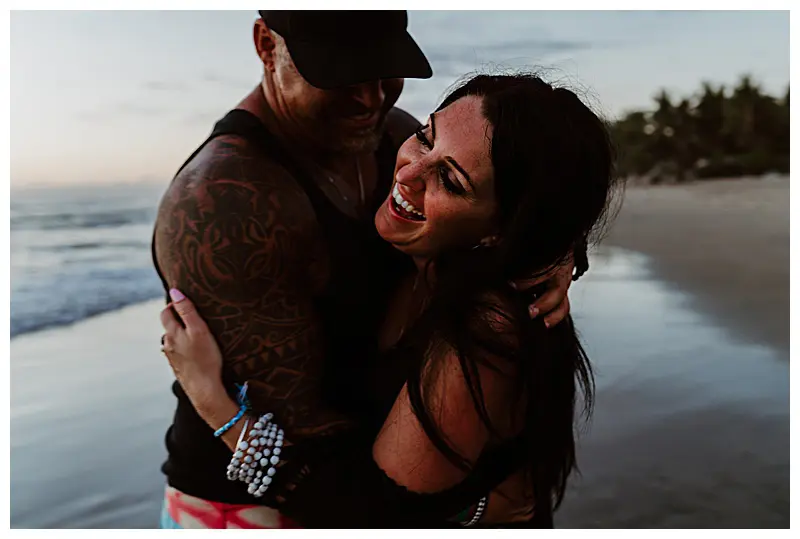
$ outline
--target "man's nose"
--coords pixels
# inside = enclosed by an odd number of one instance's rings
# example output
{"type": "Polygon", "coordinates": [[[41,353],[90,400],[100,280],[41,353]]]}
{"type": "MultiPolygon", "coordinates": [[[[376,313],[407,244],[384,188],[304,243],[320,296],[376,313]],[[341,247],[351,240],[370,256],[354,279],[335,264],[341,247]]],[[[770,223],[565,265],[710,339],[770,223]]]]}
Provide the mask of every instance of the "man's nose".
{"type": "Polygon", "coordinates": [[[385,99],[385,94],[379,80],[374,82],[364,83],[353,86],[353,95],[356,100],[366,108],[371,111],[373,111],[381,108],[385,99]]]}

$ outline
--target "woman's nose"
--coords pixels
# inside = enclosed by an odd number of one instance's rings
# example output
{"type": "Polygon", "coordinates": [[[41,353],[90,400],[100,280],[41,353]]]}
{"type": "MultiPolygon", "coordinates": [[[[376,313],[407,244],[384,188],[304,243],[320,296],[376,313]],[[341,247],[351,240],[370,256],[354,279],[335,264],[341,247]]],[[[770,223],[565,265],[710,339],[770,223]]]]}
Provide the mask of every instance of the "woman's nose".
{"type": "Polygon", "coordinates": [[[425,181],[424,180],[426,167],[422,160],[418,160],[414,161],[410,161],[399,169],[396,175],[397,182],[415,191],[419,191],[424,190],[425,181]]]}

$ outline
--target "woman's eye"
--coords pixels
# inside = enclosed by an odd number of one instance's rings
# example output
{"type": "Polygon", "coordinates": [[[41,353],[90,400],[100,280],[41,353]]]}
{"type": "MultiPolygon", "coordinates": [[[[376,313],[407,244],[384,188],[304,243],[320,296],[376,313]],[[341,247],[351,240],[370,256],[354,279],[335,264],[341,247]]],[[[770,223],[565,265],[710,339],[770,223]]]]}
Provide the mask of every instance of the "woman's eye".
{"type": "Polygon", "coordinates": [[[453,181],[450,176],[450,170],[445,166],[443,165],[439,167],[439,176],[442,184],[447,191],[451,193],[459,195],[463,195],[465,192],[464,188],[456,181],[453,181]]]}
{"type": "Polygon", "coordinates": [[[418,141],[427,148],[432,150],[433,146],[423,131],[427,128],[425,126],[421,126],[416,130],[415,135],[418,141]]]}
{"type": "MultiPolygon", "coordinates": [[[[450,169],[444,165],[440,165],[438,168],[438,173],[440,182],[447,191],[453,194],[460,195],[464,195],[466,191],[461,184],[451,178],[450,169]]],[[[415,136],[419,142],[429,150],[433,150],[433,145],[425,133],[429,126],[420,126],[415,132],[415,136]]]]}

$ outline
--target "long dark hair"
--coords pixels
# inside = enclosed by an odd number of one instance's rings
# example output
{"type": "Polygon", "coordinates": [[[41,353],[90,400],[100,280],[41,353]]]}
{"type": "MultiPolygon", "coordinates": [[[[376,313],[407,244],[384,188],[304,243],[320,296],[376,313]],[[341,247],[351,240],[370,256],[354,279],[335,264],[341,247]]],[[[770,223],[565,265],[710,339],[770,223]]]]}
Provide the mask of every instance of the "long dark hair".
{"type": "MultiPolygon", "coordinates": [[[[499,360],[513,366],[515,374],[512,414],[524,409],[524,426],[517,439],[523,448],[523,461],[538,509],[556,509],[562,501],[568,476],[576,466],[575,451],[576,406],[579,388],[586,418],[591,412],[594,384],[591,366],[570,317],[548,331],[541,319],[531,320],[526,311],[531,297],[517,292],[508,284],[510,280],[545,274],[566,261],[576,247],[586,245],[603,226],[617,181],[614,169],[615,156],[606,125],[571,90],[553,87],[533,74],[473,76],[456,87],[441,103],[439,110],[468,95],[483,98],[483,113],[493,128],[491,148],[500,243],[490,248],[453,248],[432,260],[436,280],[428,306],[409,332],[406,344],[430,351],[430,343],[445,343],[456,352],[476,409],[490,432],[498,433],[488,414],[478,374],[479,364],[497,369],[499,360]],[[505,331],[498,332],[498,318],[505,331]]],[[[441,452],[462,469],[471,470],[473,466],[448,443],[437,424],[428,399],[439,359],[436,353],[421,353],[407,382],[411,405],[427,435],[441,452]]]]}

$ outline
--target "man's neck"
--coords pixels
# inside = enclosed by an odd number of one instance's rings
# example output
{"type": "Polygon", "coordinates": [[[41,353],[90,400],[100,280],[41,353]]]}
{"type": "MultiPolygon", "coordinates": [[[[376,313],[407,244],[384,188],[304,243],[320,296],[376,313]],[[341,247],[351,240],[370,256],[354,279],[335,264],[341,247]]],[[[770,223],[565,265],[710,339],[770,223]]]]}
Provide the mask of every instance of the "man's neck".
{"type": "Polygon", "coordinates": [[[310,160],[327,171],[337,174],[344,174],[348,167],[352,167],[355,155],[334,153],[321,148],[313,139],[302,133],[287,119],[275,112],[280,110],[277,96],[262,83],[257,87],[237,105],[237,108],[244,109],[258,117],[270,132],[281,142],[283,146],[297,156],[301,156],[303,161],[310,160]]]}

